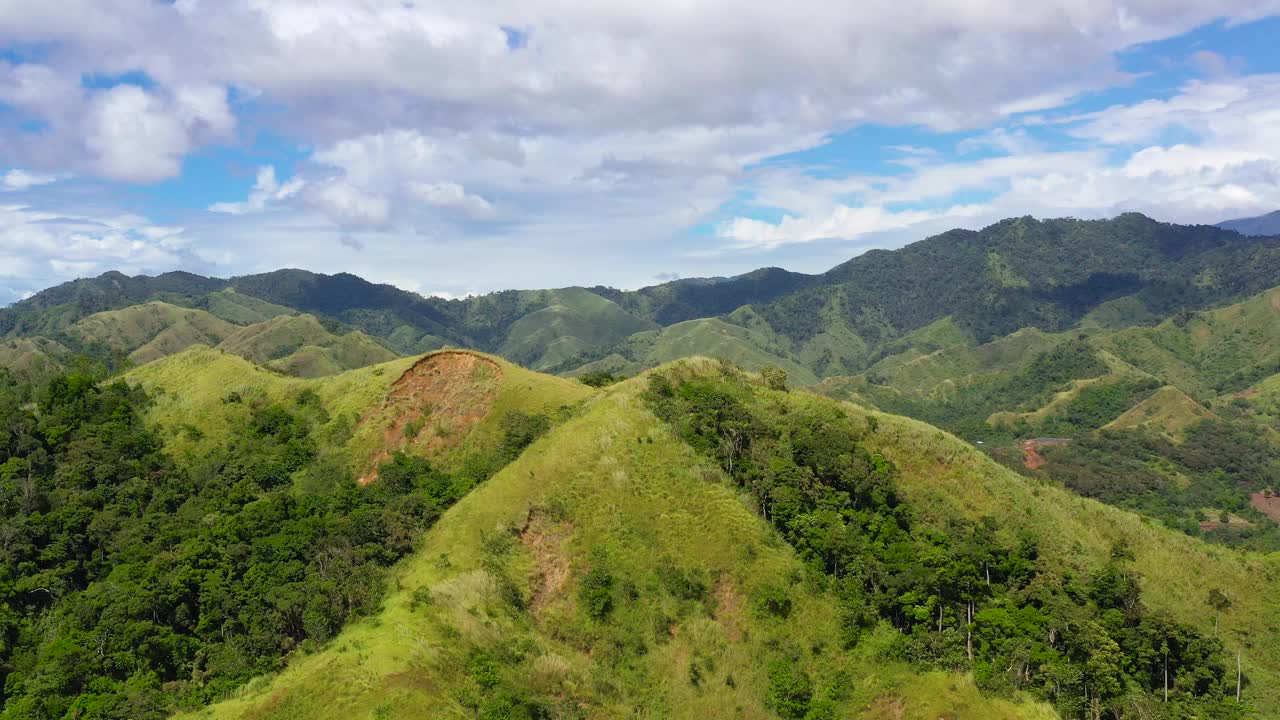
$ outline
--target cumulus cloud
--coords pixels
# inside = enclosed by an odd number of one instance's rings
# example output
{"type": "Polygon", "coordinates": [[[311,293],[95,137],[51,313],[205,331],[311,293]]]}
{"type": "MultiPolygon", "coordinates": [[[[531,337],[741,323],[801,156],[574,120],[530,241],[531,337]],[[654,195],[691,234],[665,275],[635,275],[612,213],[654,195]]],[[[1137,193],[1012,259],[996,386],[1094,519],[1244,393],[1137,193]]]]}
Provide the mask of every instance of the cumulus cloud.
{"type": "Polygon", "coordinates": [[[59,179],[54,174],[34,173],[21,169],[16,168],[10,170],[0,177],[0,190],[7,191],[21,191],[55,182],[59,179]]]}
{"type": "MultiPolygon", "coordinates": [[[[1264,107],[1280,107],[1269,83],[1237,75],[1239,63],[1204,51],[1186,59],[1204,78],[1169,98],[1068,117],[1051,112],[1085,93],[1132,81],[1118,65],[1116,51],[1179,34],[1218,17],[1239,23],[1280,11],[1280,0],[1057,0],[1032,4],[1003,0],[964,4],[941,0],[763,3],[704,0],[692,3],[465,2],[408,3],[377,0],[179,0],[173,3],[15,0],[0,5],[0,44],[42,48],[39,56],[0,64],[0,97],[15,121],[0,124],[0,162],[33,173],[91,175],[134,184],[173,178],[188,155],[212,144],[250,145],[265,132],[303,151],[284,182],[266,165],[244,199],[230,198],[208,207],[217,217],[192,229],[204,255],[244,272],[306,259],[328,269],[351,269],[348,245],[360,243],[365,271],[377,275],[380,262],[425,268],[447,256],[486,275],[465,288],[531,284],[530,268],[559,272],[564,263],[538,264],[543,257],[590,253],[615,276],[585,279],[641,282],[690,254],[690,244],[726,241],[736,250],[813,247],[824,237],[865,240],[883,232],[920,233],[950,223],[978,223],[993,214],[1069,209],[1086,215],[1130,206],[1200,219],[1229,204],[1234,211],[1266,204],[1276,121],[1264,107]],[[881,176],[758,164],[787,153],[819,147],[842,131],[866,123],[989,132],[952,153],[900,147],[896,173],[881,176]],[[1053,152],[1037,131],[1070,134],[1074,150],[1053,152]],[[1248,105],[1250,123],[1270,123],[1251,138],[1233,115],[1248,105]],[[1179,130],[1182,149],[1166,141],[1171,127],[1179,130]],[[750,204],[772,209],[769,213],[737,212],[750,204]],[[495,268],[487,256],[502,257],[511,267],[495,268]]],[[[702,275],[740,269],[721,264],[702,275]]]]}
{"type": "Polygon", "coordinates": [[[346,228],[378,228],[386,225],[390,218],[390,201],[385,197],[368,193],[345,181],[331,181],[317,186],[310,192],[309,201],[337,224],[346,228]]]}
{"type": "Polygon", "coordinates": [[[282,185],[277,180],[274,166],[267,165],[259,168],[253,185],[246,200],[239,202],[220,202],[212,204],[208,209],[213,212],[237,215],[264,211],[271,205],[285,201],[295,196],[305,187],[306,183],[302,178],[294,177],[282,185]]]}
{"type": "Polygon", "coordinates": [[[84,145],[89,154],[93,168],[106,178],[136,182],[151,182],[179,175],[183,157],[195,146],[200,138],[226,136],[236,124],[227,106],[225,91],[215,87],[181,87],[171,97],[164,97],[137,86],[124,84],[94,94],[85,109],[84,128],[84,145]]]}
{"type": "Polygon", "coordinates": [[[472,218],[485,218],[494,215],[494,209],[490,202],[478,195],[467,192],[463,186],[452,182],[439,182],[435,183],[413,182],[407,185],[408,192],[425,204],[432,207],[458,210],[472,218]]]}
{"type": "MultiPolygon", "coordinates": [[[[24,205],[0,206],[0,288],[8,293],[7,300],[16,300],[22,295],[74,277],[93,275],[112,269],[135,273],[164,271],[180,266],[204,269],[204,263],[193,251],[183,228],[158,226],[141,217],[130,215],[93,216],[61,213],[37,209],[24,205]]],[[[0,294],[0,303],[7,299],[0,294]]]]}

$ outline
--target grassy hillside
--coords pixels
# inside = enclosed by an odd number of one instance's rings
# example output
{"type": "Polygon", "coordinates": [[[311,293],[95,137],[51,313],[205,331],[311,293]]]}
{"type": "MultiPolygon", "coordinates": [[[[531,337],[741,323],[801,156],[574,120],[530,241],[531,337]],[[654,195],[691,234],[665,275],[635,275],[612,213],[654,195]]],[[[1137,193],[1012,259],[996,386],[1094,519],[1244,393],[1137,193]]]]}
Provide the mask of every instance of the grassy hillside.
{"type": "Polygon", "coordinates": [[[332,332],[312,315],[280,315],[269,320],[238,329],[216,346],[220,349],[291,375],[302,377],[322,377],[346,370],[389,361],[397,357],[395,353],[359,331],[351,331],[341,335],[332,332]]]}
{"type": "Polygon", "coordinates": [[[229,287],[218,291],[209,293],[199,300],[197,304],[200,308],[235,325],[248,325],[269,320],[277,316],[296,314],[295,310],[238,292],[233,288],[229,287]]]}
{"type": "Polygon", "coordinates": [[[656,329],[657,324],[632,315],[613,302],[582,288],[548,291],[542,301],[546,306],[528,313],[511,324],[505,340],[497,350],[497,354],[531,368],[542,369],[555,366],[591,348],[611,346],[638,332],[656,329]]]}
{"type": "Polygon", "coordinates": [[[1104,427],[1104,429],[1127,429],[1142,428],[1163,434],[1174,440],[1182,439],[1187,429],[1198,422],[1216,417],[1213,413],[1174,386],[1164,386],[1151,396],[1131,408],[1122,415],[1104,427]]]}
{"type": "Polygon", "coordinates": [[[225,718],[519,717],[526,713],[596,717],[775,717],[780,680],[790,667],[801,671],[830,717],[916,718],[1050,718],[1054,713],[1041,706],[983,698],[964,676],[920,672],[880,656],[895,634],[872,637],[851,653],[834,644],[839,622],[828,594],[802,582],[805,572],[795,555],[718,477],[719,471],[678,441],[638,401],[642,380],[613,387],[450,510],[427,535],[415,555],[400,566],[382,613],[347,630],[323,652],[295,659],[283,673],[193,717],[225,718]],[[614,589],[608,619],[597,619],[586,608],[603,582],[614,589]],[[759,609],[781,591],[790,601],[786,620],[759,609]]]}
{"type": "Polygon", "coordinates": [[[1102,566],[1118,542],[1134,554],[1133,568],[1143,575],[1142,601],[1212,635],[1215,615],[1207,600],[1208,590],[1216,588],[1228,594],[1233,602],[1230,611],[1222,615],[1220,635],[1230,648],[1244,653],[1250,677],[1248,695],[1264,718],[1280,712],[1280,554],[1243,553],[1204,543],[1124,511],[1073,494],[1052,484],[1033,481],[1003,468],[958,439],[918,421],[856,409],[879,418],[881,430],[870,441],[901,469],[901,487],[922,507],[930,507],[938,519],[956,515],[973,519],[992,516],[1011,531],[1033,534],[1050,562],[1083,572],[1102,566]]]}
{"type": "MultiPolygon", "coordinates": [[[[351,626],[320,653],[294,658],[287,668],[191,718],[510,717],[549,715],[687,717],[776,717],[790,681],[803,682],[809,709],[820,706],[822,717],[911,718],[1051,718],[1056,713],[1041,705],[982,696],[966,676],[924,671],[890,658],[898,632],[882,626],[847,651],[835,640],[844,632],[833,594],[755,512],[709,457],[694,452],[651,415],[639,397],[647,383],[641,378],[612,387],[451,509],[398,569],[381,614],[351,626]],[[786,618],[771,614],[781,592],[789,607],[786,618]]],[[[877,424],[866,442],[898,467],[897,483],[926,524],[945,531],[957,522],[990,523],[1007,539],[1035,538],[1042,566],[1059,574],[1089,576],[1115,564],[1116,547],[1132,555],[1124,563],[1142,576],[1141,603],[1209,634],[1214,633],[1214,612],[1207,603],[1209,588],[1223,589],[1233,601],[1216,630],[1231,651],[1240,649],[1248,678],[1244,696],[1263,718],[1278,708],[1280,560],[1217,548],[1002,468],[956,438],[913,420],[843,405],[855,422],[877,424]]],[[[786,405],[788,413],[829,413],[833,402],[810,394],[758,391],[766,402],[786,405]]],[[[677,369],[687,377],[716,377],[716,363],[687,360],[677,369]]]]}
{"type": "Polygon", "coordinates": [[[12,374],[20,380],[38,385],[52,375],[60,371],[63,365],[73,354],[69,349],[57,342],[39,336],[27,338],[13,338],[0,341],[0,368],[12,374]]]}
{"type": "Polygon", "coordinates": [[[1095,343],[1137,367],[1177,387],[1203,403],[1220,395],[1241,391],[1258,381],[1280,371],[1280,288],[1275,288],[1236,304],[1204,312],[1180,314],[1150,328],[1133,328],[1099,336],[1095,343]]]}
{"type": "Polygon", "coordinates": [[[576,375],[594,371],[634,374],[648,368],[683,358],[700,355],[721,358],[755,371],[768,367],[779,367],[787,371],[793,382],[802,385],[817,383],[817,375],[788,354],[785,345],[765,326],[751,325],[747,310],[741,310],[734,314],[741,325],[719,319],[689,320],[655,330],[636,333],[614,348],[615,352],[577,368],[571,372],[576,375]]]}
{"type": "Polygon", "coordinates": [[[91,315],[68,327],[65,332],[87,346],[103,346],[112,352],[127,355],[132,362],[142,364],[180,351],[194,344],[216,345],[237,330],[236,326],[207,312],[156,301],[91,315]]]}
{"type": "Polygon", "coordinates": [[[561,405],[576,404],[591,394],[592,389],[575,381],[534,373],[491,356],[445,351],[415,358],[402,358],[317,379],[285,377],[218,348],[196,347],[174,356],[135,369],[121,377],[126,382],[143,386],[156,397],[148,412],[148,420],[160,428],[170,450],[179,456],[198,457],[225,443],[243,427],[252,404],[290,402],[304,390],[314,393],[327,418],[317,431],[354,474],[365,473],[374,460],[390,450],[408,450],[435,457],[447,466],[452,461],[438,450],[455,450],[457,458],[491,449],[501,432],[501,417],[512,411],[553,414],[561,405]],[[417,384],[416,375],[441,375],[445,380],[431,396],[411,395],[416,404],[411,409],[394,398],[399,387],[417,384]],[[457,377],[446,360],[455,354],[481,358],[497,371],[457,377]],[[459,422],[460,416],[473,410],[454,399],[468,397],[465,387],[478,385],[489,400],[472,422],[459,422]],[[412,411],[427,418],[409,439],[404,433],[405,413],[412,411]],[[449,443],[427,443],[430,436],[449,435],[449,443]]]}

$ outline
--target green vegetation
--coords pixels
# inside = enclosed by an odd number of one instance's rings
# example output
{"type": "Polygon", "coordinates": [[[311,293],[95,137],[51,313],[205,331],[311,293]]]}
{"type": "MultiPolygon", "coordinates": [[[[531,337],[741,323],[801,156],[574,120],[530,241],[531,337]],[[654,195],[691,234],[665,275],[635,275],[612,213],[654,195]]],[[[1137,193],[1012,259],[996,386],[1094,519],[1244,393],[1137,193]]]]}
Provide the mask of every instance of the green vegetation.
{"type": "MultiPolygon", "coordinates": [[[[636,371],[691,354],[721,355],[746,367],[784,366],[797,384],[812,384],[822,377],[860,374],[892,355],[926,355],[958,345],[989,342],[1030,326],[1052,334],[1079,326],[1117,331],[1168,316],[1207,308],[1271,288],[1280,262],[1278,238],[1248,238],[1217,228],[1158,223],[1140,215],[1128,214],[1104,221],[1008,219],[977,232],[953,231],[892,251],[872,251],[813,277],[769,268],[731,278],[681,280],[630,292],[601,287],[506,291],[458,300],[427,298],[345,274],[327,276],[291,269],[225,280],[180,273],[130,278],[115,272],[58,286],[0,311],[0,338],[41,336],[63,344],[66,328],[90,315],[154,301],[201,310],[240,326],[291,314],[307,314],[357,330],[400,353],[414,354],[450,346],[479,348],[543,371],[636,371]]],[[[1280,366],[1241,362],[1230,377],[1213,377],[1214,387],[1246,386],[1280,370],[1280,366]]],[[[324,369],[329,365],[313,355],[289,367],[324,369]]],[[[1155,348],[1138,347],[1133,351],[1162,358],[1167,349],[1155,338],[1155,348]]],[[[1214,338],[1223,353],[1237,352],[1214,338]]]]}
{"type": "Polygon", "coordinates": [[[338,335],[312,315],[281,315],[269,320],[242,328],[225,339],[217,348],[296,377],[320,377],[348,370],[389,361],[397,357],[395,353],[357,330],[338,335]]]}
{"type": "MultiPolygon", "coordinates": [[[[237,418],[237,431],[176,463],[147,422],[150,400],[143,389],[120,382],[105,385],[86,375],[59,376],[38,393],[9,381],[0,386],[0,413],[5,431],[0,437],[0,521],[14,540],[5,544],[0,587],[0,663],[4,676],[4,718],[160,718],[179,708],[197,707],[260,674],[277,669],[287,653],[307,653],[330,640],[349,619],[376,611],[385,588],[385,569],[414,548],[414,539],[483,476],[470,472],[446,473],[423,458],[396,453],[380,467],[378,483],[359,488],[347,466],[333,462],[329,411],[319,392],[300,384],[281,394],[228,392],[220,401],[226,413],[237,418]]],[[[497,419],[502,432],[489,456],[459,462],[466,469],[502,467],[551,427],[549,417],[514,410],[497,419]]],[[[187,421],[180,432],[187,440],[201,440],[206,430],[187,421]]]]}
{"type": "Polygon", "coordinates": [[[1280,288],[1280,241],[1126,215],[1107,221],[1011,219],[977,232],[955,231],[892,252],[872,251],[817,277],[768,269],[733,278],[683,280],[627,293],[606,288],[510,291],[459,300],[425,298],[354,277],[288,270],[222,281],[183,273],[131,278],[115,273],[57,286],[0,312],[0,518],[0,668],[9,717],[154,717],[179,709],[210,717],[581,717],[1008,718],[1063,717],[1237,717],[1280,713],[1279,529],[1265,491],[1280,488],[1280,288]],[[449,345],[487,349],[561,379],[449,345]],[[1235,659],[1242,661],[1244,705],[1234,704],[1235,659]],[[719,359],[683,361],[636,379],[648,369],[697,354],[719,359]]]}
{"type": "MultiPolygon", "coordinates": [[[[914,662],[941,669],[973,669],[980,686],[992,691],[1028,690],[1053,703],[1067,717],[1143,717],[1143,708],[1161,708],[1170,717],[1237,717],[1239,712],[1221,643],[1166,615],[1147,610],[1141,602],[1139,576],[1120,549],[1102,569],[1083,577],[1041,565],[1036,538],[1022,535],[1014,544],[1003,544],[993,517],[976,526],[952,517],[944,534],[918,521],[920,511],[901,501],[892,464],[860,443],[879,426],[832,407],[796,407],[762,393],[731,370],[717,378],[651,375],[648,401],[694,449],[711,457],[753,498],[753,503],[814,569],[823,573],[837,596],[844,623],[841,642],[854,647],[878,622],[887,621],[902,634],[897,652],[914,662]],[[1174,669],[1169,681],[1163,671],[1169,662],[1174,669]]],[[[771,704],[782,717],[804,718],[810,709],[810,680],[786,664],[771,670],[771,704]]]]}
{"type": "Polygon", "coordinates": [[[425,536],[419,550],[398,567],[382,613],[352,624],[321,653],[295,657],[286,670],[191,717],[225,718],[472,717],[616,717],[638,712],[655,717],[776,717],[777,683],[770,670],[788,663],[812,691],[794,696],[818,717],[881,717],[887,707],[908,718],[935,718],[946,711],[959,719],[1050,718],[1054,714],[1041,704],[982,696],[968,677],[913,668],[894,653],[896,631],[881,627],[852,651],[835,641],[843,624],[830,591],[810,581],[804,563],[743,503],[715,466],[672,437],[641,403],[642,379],[616,384],[451,508],[425,536]]]}

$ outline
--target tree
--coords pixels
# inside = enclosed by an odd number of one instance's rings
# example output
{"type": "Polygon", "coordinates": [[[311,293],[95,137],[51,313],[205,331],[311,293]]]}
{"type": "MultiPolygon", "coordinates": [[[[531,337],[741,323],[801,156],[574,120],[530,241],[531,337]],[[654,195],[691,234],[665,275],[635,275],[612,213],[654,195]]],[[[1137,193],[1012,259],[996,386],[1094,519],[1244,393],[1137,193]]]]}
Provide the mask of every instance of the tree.
{"type": "Polygon", "coordinates": [[[787,385],[788,376],[786,371],[780,368],[774,367],[767,367],[761,370],[761,376],[765,386],[772,390],[780,391],[784,392],[788,390],[787,385]]]}
{"type": "Polygon", "coordinates": [[[1222,612],[1230,608],[1232,603],[1228,597],[1218,588],[1213,588],[1208,592],[1207,601],[1210,606],[1215,610],[1215,636],[1218,631],[1219,619],[1222,612]]]}

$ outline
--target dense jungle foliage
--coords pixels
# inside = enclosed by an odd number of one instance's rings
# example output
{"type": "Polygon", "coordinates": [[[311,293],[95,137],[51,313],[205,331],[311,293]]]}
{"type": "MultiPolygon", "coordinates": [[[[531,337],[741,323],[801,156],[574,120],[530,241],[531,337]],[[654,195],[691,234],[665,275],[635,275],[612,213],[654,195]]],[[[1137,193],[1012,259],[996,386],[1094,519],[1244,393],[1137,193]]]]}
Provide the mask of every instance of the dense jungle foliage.
{"type": "Polygon", "coordinates": [[[0,377],[0,678],[3,682],[4,718],[158,718],[215,700],[252,677],[280,669],[287,654],[311,652],[334,636],[348,619],[376,611],[386,585],[385,569],[403,556],[447,506],[549,428],[548,418],[528,414],[504,418],[505,436],[494,457],[476,458],[455,475],[443,474],[424,459],[397,454],[381,467],[378,482],[359,487],[345,467],[320,454],[315,430],[326,418],[315,394],[304,389],[289,403],[254,402],[229,393],[224,403],[250,403],[250,423],[225,446],[188,464],[177,464],[142,418],[149,399],[141,389],[83,374],[60,376],[39,390],[0,377]]]}

